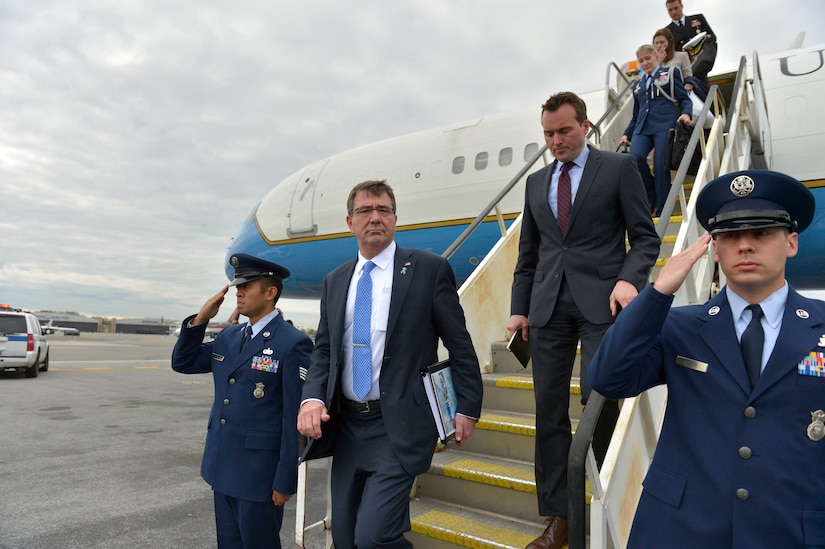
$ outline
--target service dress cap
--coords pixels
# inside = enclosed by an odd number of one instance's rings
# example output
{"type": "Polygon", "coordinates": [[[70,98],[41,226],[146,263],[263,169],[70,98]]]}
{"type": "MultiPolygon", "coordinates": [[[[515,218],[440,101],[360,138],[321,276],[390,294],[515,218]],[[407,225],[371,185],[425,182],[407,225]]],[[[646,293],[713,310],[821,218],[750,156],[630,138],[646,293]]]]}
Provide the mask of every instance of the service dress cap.
{"type": "Polygon", "coordinates": [[[263,277],[267,277],[282,280],[290,276],[290,271],[286,268],[273,262],[268,261],[248,254],[233,254],[230,258],[229,263],[235,269],[234,278],[229,286],[235,286],[249,282],[263,277]]]}
{"type": "Polygon", "coordinates": [[[747,170],[723,175],[711,181],[702,189],[697,200],[696,211],[699,221],[711,234],[774,227],[786,227],[793,232],[802,232],[811,224],[815,210],[815,200],[811,191],[795,178],[778,172],[763,170],[747,170]]]}

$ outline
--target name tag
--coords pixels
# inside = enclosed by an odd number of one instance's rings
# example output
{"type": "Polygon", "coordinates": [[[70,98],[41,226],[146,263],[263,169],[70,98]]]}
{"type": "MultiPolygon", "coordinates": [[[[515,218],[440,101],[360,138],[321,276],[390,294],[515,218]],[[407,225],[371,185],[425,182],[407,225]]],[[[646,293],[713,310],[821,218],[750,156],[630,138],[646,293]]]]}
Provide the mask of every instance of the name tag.
{"type": "Polygon", "coordinates": [[[222,361],[226,360],[224,359],[226,358],[222,355],[214,353],[213,352],[211,356],[213,360],[222,361]]]}
{"type": "Polygon", "coordinates": [[[699,372],[706,373],[708,368],[708,364],[707,363],[681,356],[677,356],[676,360],[676,364],[699,372]]]}
{"type": "Polygon", "coordinates": [[[825,377],[825,353],[811,351],[798,365],[798,374],[801,375],[816,377],[825,377]]]}

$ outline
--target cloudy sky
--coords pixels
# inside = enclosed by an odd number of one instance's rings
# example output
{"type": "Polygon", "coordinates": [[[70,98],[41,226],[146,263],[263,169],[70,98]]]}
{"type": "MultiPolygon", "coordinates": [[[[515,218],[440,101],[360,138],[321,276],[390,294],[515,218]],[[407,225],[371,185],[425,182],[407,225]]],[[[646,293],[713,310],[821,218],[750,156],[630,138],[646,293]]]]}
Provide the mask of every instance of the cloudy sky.
{"type": "MultiPolygon", "coordinates": [[[[96,315],[184,318],[225,283],[223,267],[227,245],[253,207],[275,183],[312,161],[380,139],[484,115],[536,107],[551,93],[567,89],[584,92],[602,87],[608,61],[624,62],[668,20],[663,1],[583,2],[460,0],[331,1],[97,0],[0,0],[0,301],[31,309],[67,310],[96,315]]],[[[825,43],[824,0],[769,1],[685,0],[685,13],[704,12],[720,39],[718,66],[733,66],[742,54],[784,50],[799,31],[808,31],[806,43],[825,43]]],[[[317,303],[287,300],[281,306],[300,322],[310,325],[317,316],[317,303]]]]}

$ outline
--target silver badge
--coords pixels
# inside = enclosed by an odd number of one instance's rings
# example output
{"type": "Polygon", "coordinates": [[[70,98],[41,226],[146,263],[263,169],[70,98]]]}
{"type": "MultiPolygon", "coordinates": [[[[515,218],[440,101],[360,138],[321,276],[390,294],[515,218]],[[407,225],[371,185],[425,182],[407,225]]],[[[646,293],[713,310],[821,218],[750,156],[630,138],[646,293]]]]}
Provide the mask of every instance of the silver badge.
{"type": "Polygon", "coordinates": [[[718,306],[713,306],[708,310],[708,314],[711,316],[713,316],[717,315],[720,311],[720,307],[718,306]]]}
{"type": "Polygon", "coordinates": [[[825,334],[824,334],[820,336],[820,338],[818,344],[819,347],[825,347],[825,334]]]}
{"type": "Polygon", "coordinates": [[[262,351],[262,353],[265,355],[271,355],[273,354],[273,350],[271,348],[267,348],[262,351]]]}
{"type": "Polygon", "coordinates": [[[260,382],[258,382],[257,381],[255,390],[253,392],[253,396],[257,399],[263,398],[265,396],[264,389],[264,384],[260,382]]]}
{"type": "Polygon", "coordinates": [[[742,175],[737,177],[731,182],[730,187],[732,194],[738,197],[743,197],[752,193],[755,187],[754,181],[748,176],[742,175]]]}
{"type": "Polygon", "coordinates": [[[809,314],[806,310],[802,309],[796,309],[796,314],[799,318],[803,319],[807,319],[809,318],[809,314]]]}
{"type": "Polygon", "coordinates": [[[265,331],[264,333],[263,331],[263,336],[264,338],[268,338],[270,336],[270,332],[269,331],[265,331]]]}
{"type": "Polygon", "coordinates": [[[822,422],[825,421],[825,411],[820,409],[811,413],[812,419],[811,423],[807,428],[807,435],[809,439],[815,442],[822,440],[825,435],[825,424],[822,422]]]}
{"type": "Polygon", "coordinates": [[[233,255],[230,260],[230,262],[232,266],[237,268],[239,264],[239,262],[238,257],[233,255]]]}

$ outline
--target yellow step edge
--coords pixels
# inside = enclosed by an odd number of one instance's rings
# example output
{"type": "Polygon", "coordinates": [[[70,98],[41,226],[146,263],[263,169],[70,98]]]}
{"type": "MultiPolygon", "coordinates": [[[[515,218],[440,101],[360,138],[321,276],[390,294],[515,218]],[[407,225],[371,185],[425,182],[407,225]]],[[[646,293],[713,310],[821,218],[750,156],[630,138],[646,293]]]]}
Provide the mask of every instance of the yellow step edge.
{"type": "MultiPolygon", "coordinates": [[[[505,376],[495,380],[495,387],[528,390],[533,391],[533,383],[532,376],[527,376],[522,375],[518,376],[505,376]]],[[[580,380],[574,377],[571,381],[570,393],[580,395],[581,391],[580,380]]]]}
{"type": "Polygon", "coordinates": [[[534,536],[513,531],[505,528],[499,527],[439,511],[431,510],[412,520],[412,531],[418,534],[473,549],[499,549],[522,548],[533,541],[534,536]]]}
{"type": "Polygon", "coordinates": [[[678,236],[674,235],[667,235],[662,238],[662,242],[667,243],[675,243],[678,236]]]}
{"type": "Polygon", "coordinates": [[[536,493],[535,479],[534,472],[530,470],[522,470],[472,459],[459,459],[443,467],[444,476],[495,486],[506,488],[529,493],[536,493]]]}
{"type": "MultiPolygon", "coordinates": [[[[681,215],[672,215],[670,218],[670,223],[677,224],[681,224],[683,221],[683,216],[681,215]]],[[[659,217],[655,217],[653,218],[654,224],[658,224],[660,219],[659,217]]]]}
{"type": "Polygon", "coordinates": [[[533,390],[533,383],[532,376],[525,376],[506,376],[496,379],[495,384],[497,387],[518,389],[533,390]]]}
{"type": "Polygon", "coordinates": [[[536,431],[536,424],[535,419],[519,418],[497,414],[482,414],[477,423],[475,428],[491,431],[496,431],[535,437],[536,431]]]}

